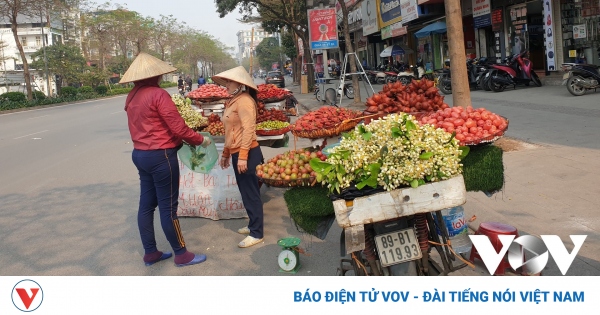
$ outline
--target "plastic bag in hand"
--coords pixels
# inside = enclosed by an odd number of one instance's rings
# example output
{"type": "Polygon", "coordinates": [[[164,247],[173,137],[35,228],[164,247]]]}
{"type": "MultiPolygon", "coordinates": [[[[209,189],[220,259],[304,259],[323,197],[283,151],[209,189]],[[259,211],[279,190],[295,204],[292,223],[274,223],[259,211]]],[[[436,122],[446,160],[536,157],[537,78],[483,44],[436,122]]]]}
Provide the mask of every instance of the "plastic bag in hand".
{"type": "Polygon", "coordinates": [[[200,132],[200,134],[211,139],[211,144],[205,148],[199,145],[194,147],[184,144],[178,151],[178,156],[181,162],[194,172],[208,174],[214,168],[219,156],[218,151],[210,133],[206,132],[200,132]]]}

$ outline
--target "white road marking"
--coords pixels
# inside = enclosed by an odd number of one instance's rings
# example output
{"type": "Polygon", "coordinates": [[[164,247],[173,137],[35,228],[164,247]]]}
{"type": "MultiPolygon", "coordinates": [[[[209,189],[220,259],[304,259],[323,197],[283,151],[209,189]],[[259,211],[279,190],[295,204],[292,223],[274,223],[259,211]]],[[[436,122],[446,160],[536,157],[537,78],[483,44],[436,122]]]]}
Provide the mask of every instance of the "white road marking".
{"type": "Polygon", "coordinates": [[[28,120],[35,119],[43,117],[51,116],[49,115],[41,115],[43,116],[31,117],[33,118],[28,118],[28,120]]]}
{"type": "Polygon", "coordinates": [[[121,110],[119,111],[110,113],[110,115],[117,114],[118,113],[122,113],[125,111],[121,110]]]}
{"type": "Polygon", "coordinates": [[[14,138],[15,140],[18,139],[26,137],[37,134],[43,133],[48,131],[50,130],[46,130],[38,132],[37,132],[22,136],[15,138],[14,138]]]}

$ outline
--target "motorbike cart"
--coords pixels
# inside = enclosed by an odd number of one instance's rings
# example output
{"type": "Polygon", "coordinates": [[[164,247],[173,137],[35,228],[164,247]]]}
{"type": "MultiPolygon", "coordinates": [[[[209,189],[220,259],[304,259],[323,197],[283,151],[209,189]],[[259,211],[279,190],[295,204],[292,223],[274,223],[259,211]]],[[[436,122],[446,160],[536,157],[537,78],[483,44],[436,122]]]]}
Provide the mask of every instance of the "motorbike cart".
{"type": "MultiPolygon", "coordinates": [[[[452,265],[458,256],[450,249],[448,233],[440,210],[462,205],[466,202],[466,191],[463,177],[460,175],[444,181],[436,182],[414,188],[403,188],[390,191],[377,192],[373,194],[352,199],[340,199],[333,201],[336,220],[339,226],[343,228],[340,241],[341,257],[350,256],[341,260],[338,272],[343,276],[350,270],[355,275],[411,276],[416,275],[446,275],[450,272],[463,268],[467,264],[452,265]],[[433,253],[434,248],[437,254],[433,253]]],[[[464,260],[460,255],[459,259],[464,260]]]]}

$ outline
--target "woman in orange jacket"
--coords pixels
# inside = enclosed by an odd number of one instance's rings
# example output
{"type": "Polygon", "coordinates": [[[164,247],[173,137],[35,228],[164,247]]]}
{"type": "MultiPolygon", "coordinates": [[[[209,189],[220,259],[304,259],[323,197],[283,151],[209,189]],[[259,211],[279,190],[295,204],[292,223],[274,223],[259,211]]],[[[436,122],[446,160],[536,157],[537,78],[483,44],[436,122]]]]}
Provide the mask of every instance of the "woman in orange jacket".
{"type": "Polygon", "coordinates": [[[225,129],[225,144],[220,164],[222,168],[228,168],[231,160],[243,203],[249,218],[249,225],[237,231],[241,234],[249,235],[237,245],[242,248],[253,246],[263,241],[263,205],[260,194],[259,182],[256,172],[256,167],[263,162],[263,156],[255,134],[257,107],[257,88],[252,79],[243,66],[239,66],[216,75],[212,77],[215,83],[225,86],[233,97],[226,103],[223,118],[223,122],[225,129]]]}

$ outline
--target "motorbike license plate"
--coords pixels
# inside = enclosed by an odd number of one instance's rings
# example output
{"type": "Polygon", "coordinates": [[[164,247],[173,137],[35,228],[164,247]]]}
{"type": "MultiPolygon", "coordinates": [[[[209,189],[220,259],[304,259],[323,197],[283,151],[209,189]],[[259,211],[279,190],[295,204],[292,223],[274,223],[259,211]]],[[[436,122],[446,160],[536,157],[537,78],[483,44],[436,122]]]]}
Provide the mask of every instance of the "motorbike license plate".
{"type": "Polygon", "coordinates": [[[376,245],[381,265],[384,267],[410,261],[418,259],[422,257],[422,254],[418,242],[414,228],[410,228],[390,233],[375,236],[376,245]]]}
{"type": "Polygon", "coordinates": [[[565,73],[563,76],[563,80],[567,80],[569,78],[570,74],[571,73],[565,73]]]}

